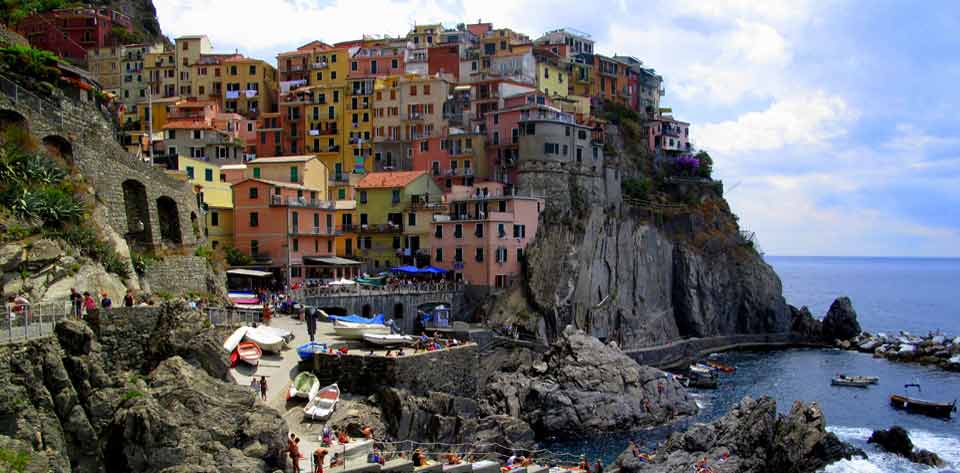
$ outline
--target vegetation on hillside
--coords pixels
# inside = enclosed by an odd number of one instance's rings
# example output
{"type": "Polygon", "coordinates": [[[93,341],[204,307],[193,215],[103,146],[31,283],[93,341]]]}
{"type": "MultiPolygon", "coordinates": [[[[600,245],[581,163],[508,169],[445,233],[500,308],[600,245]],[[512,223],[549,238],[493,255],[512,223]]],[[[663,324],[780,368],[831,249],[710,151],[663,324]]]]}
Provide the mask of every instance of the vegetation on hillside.
{"type": "Polygon", "coordinates": [[[7,25],[15,25],[28,16],[34,13],[41,13],[65,7],[84,5],[80,2],[63,0],[0,0],[0,21],[7,25]]]}

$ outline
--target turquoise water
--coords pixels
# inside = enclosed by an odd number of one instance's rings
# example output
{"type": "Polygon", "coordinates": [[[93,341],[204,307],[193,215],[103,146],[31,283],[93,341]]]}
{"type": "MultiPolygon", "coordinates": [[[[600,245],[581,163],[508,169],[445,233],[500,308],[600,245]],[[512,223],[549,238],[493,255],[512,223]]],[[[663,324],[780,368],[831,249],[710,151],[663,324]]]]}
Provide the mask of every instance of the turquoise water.
{"type": "MultiPolygon", "coordinates": [[[[960,470],[960,419],[946,421],[911,415],[890,408],[887,400],[890,393],[901,392],[904,383],[918,381],[923,387],[922,397],[939,400],[960,399],[960,374],[917,365],[891,363],[862,354],[836,350],[798,349],[772,352],[740,352],[723,354],[720,359],[737,367],[735,374],[722,376],[719,390],[692,392],[701,407],[699,416],[674,426],[681,429],[691,422],[711,421],[724,414],[744,396],[768,395],[776,398],[780,411],[788,411],[794,400],[816,401],[822,406],[831,430],[843,439],[863,448],[871,457],[866,461],[846,461],[830,466],[827,472],[932,472],[878,451],[865,443],[872,430],[898,424],[908,429],[915,444],[939,454],[951,464],[943,472],[960,470]],[[830,377],[839,372],[880,376],[880,383],[865,390],[829,386],[830,377]]],[[[844,294],[851,297],[864,329],[870,331],[893,331],[905,329],[919,334],[938,329],[960,336],[956,285],[960,279],[960,259],[946,259],[767,257],[783,280],[785,296],[791,304],[808,306],[816,316],[824,315],[833,299],[844,294]]],[[[585,453],[592,459],[600,457],[608,464],[625,449],[630,438],[650,448],[670,434],[671,428],[600,436],[572,441],[545,442],[546,448],[567,454],[585,453]]]]}

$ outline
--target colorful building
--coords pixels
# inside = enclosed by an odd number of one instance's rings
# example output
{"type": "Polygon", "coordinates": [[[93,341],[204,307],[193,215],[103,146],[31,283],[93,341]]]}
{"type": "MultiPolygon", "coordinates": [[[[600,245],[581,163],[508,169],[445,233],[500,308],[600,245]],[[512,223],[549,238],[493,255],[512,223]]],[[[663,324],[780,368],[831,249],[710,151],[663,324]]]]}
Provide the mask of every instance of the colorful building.
{"type": "Polygon", "coordinates": [[[218,102],[207,100],[203,101],[192,99],[177,101],[173,106],[173,110],[167,112],[166,122],[162,128],[164,132],[163,145],[168,163],[172,163],[181,155],[200,160],[217,162],[221,164],[241,162],[245,159],[248,141],[253,139],[252,128],[252,121],[234,113],[220,113],[218,102]]]}
{"type": "Polygon", "coordinates": [[[94,77],[100,84],[105,92],[119,96],[120,87],[122,79],[121,70],[120,59],[122,55],[122,47],[116,46],[105,46],[98,48],[94,48],[87,51],[87,59],[86,57],[87,68],[94,77]]]}
{"type": "Polygon", "coordinates": [[[144,57],[144,74],[153,99],[177,97],[177,67],[174,51],[160,51],[158,52],[148,52],[144,57]]]}
{"type": "Polygon", "coordinates": [[[326,200],[328,193],[328,172],[326,167],[316,156],[310,155],[300,156],[266,157],[261,157],[247,162],[246,178],[260,179],[301,185],[310,190],[308,194],[297,196],[312,201],[319,201],[326,200]]]}
{"type": "Polygon", "coordinates": [[[413,144],[413,169],[419,171],[426,170],[440,188],[448,191],[454,186],[470,186],[476,181],[485,181],[489,176],[489,168],[485,148],[486,135],[478,133],[455,133],[443,137],[439,136],[417,140],[413,144]]]}
{"type": "Polygon", "coordinates": [[[231,186],[223,172],[217,164],[202,160],[181,157],[178,161],[178,171],[186,175],[189,182],[193,184],[197,193],[198,205],[204,215],[204,234],[213,249],[221,248],[233,245],[233,198],[231,186]]]}
{"type": "Polygon", "coordinates": [[[496,288],[510,288],[521,275],[524,252],[528,243],[534,238],[538,229],[539,215],[543,211],[544,201],[540,198],[519,196],[504,192],[503,184],[482,182],[469,187],[456,189],[448,195],[449,213],[436,215],[433,219],[430,245],[432,249],[432,265],[452,271],[455,279],[464,281],[468,284],[496,288]]]}
{"type": "Polygon", "coordinates": [[[119,46],[120,38],[117,34],[117,30],[132,34],[133,26],[131,18],[115,9],[87,7],[81,7],[58,9],[28,16],[19,22],[15,30],[28,39],[33,47],[51,51],[64,58],[79,63],[86,61],[89,51],[110,46],[119,46]]]}

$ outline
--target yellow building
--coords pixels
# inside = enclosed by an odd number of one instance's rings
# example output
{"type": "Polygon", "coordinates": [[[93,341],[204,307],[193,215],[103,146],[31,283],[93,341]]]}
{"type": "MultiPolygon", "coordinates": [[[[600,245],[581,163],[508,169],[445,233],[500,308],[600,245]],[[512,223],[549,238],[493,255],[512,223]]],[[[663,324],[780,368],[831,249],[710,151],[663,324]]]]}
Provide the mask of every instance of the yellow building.
{"type": "Polygon", "coordinates": [[[377,271],[387,269],[401,263],[414,264],[418,253],[429,255],[426,246],[429,242],[430,218],[429,211],[416,205],[428,195],[438,200],[444,193],[425,171],[375,172],[368,174],[357,184],[357,212],[359,219],[359,256],[365,259],[370,270],[377,271]]]}
{"type": "Polygon", "coordinates": [[[351,258],[357,254],[358,228],[355,224],[357,221],[357,200],[335,200],[335,207],[336,231],[335,242],[335,254],[342,257],[351,258]]]}
{"type": "Polygon", "coordinates": [[[291,156],[258,158],[246,163],[247,167],[244,174],[245,178],[261,179],[270,181],[299,184],[311,190],[309,195],[299,196],[311,201],[326,200],[328,193],[328,172],[326,166],[315,156],[309,155],[307,156],[291,156]]]}
{"type": "MultiPolygon", "coordinates": [[[[277,92],[277,76],[276,69],[265,61],[240,56],[223,61],[223,86],[222,90],[223,110],[227,112],[233,112],[249,117],[255,117],[262,111],[270,111],[274,105],[277,92]]],[[[215,77],[209,89],[203,91],[209,94],[216,94],[215,77]]]]}
{"type": "Polygon", "coordinates": [[[344,116],[347,121],[342,129],[343,133],[342,142],[346,144],[344,161],[350,160],[353,173],[363,174],[372,170],[373,140],[373,100],[375,79],[371,78],[349,78],[348,82],[344,116]]]}
{"type": "Polygon", "coordinates": [[[154,99],[162,98],[177,97],[177,68],[175,58],[176,56],[174,51],[162,51],[160,52],[149,52],[144,57],[144,73],[154,99]]]}
{"type": "Polygon", "coordinates": [[[549,97],[566,97],[569,93],[569,78],[566,64],[562,62],[559,56],[548,51],[543,51],[539,50],[535,53],[536,63],[536,83],[537,89],[549,97]]]}
{"type": "Polygon", "coordinates": [[[233,205],[231,184],[227,182],[219,166],[208,162],[180,156],[178,160],[178,170],[186,175],[188,181],[194,185],[198,195],[198,203],[204,208],[204,233],[214,249],[232,245],[233,239],[233,205]]]}
{"type": "Polygon", "coordinates": [[[403,164],[410,161],[405,158],[410,147],[409,141],[403,136],[404,122],[401,118],[400,82],[402,75],[392,75],[376,79],[374,87],[375,91],[373,102],[373,133],[374,155],[373,171],[391,171],[405,168],[403,164]]]}
{"type": "Polygon", "coordinates": [[[570,64],[568,83],[568,93],[571,95],[585,96],[590,97],[593,84],[593,65],[576,62],[570,64]]]}

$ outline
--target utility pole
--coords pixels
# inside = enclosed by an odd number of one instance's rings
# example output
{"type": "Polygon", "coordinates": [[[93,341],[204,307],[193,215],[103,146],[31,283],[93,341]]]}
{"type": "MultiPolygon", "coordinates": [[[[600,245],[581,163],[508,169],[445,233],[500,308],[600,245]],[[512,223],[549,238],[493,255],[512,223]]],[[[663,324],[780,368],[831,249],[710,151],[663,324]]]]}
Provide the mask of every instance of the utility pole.
{"type": "Polygon", "coordinates": [[[148,109],[147,113],[148,119],[148,135],[147,139],[148,147],[148,155],[150,165],[154,164],[152,144],[153,126],[152,93],[152,84],[147,87],[148,109]]]}

